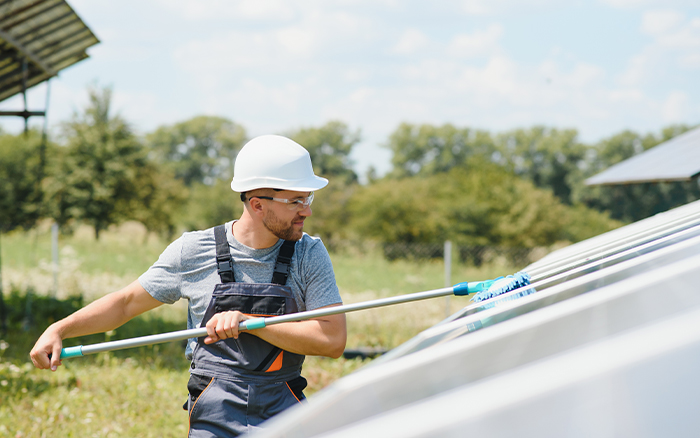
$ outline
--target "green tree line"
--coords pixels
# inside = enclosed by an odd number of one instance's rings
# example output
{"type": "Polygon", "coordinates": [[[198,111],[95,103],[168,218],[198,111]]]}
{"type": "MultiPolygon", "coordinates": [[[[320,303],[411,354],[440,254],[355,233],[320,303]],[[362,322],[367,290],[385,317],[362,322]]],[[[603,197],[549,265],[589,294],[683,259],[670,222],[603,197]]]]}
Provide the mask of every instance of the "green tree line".
{"type": "MultiPolygon", "coordinates": [[[[386,146],[392,153],[392,170],[380,179],[371,173],[366,184],[360,184],[350,157],[354,146],[361,142],[361,133],[336,120],[316,127],[305,127],[283,133],[308,148],[317,173],[330,179],[331,185],[319,192],[307,230],[329,241],[352,239],[360,241],[434,243],[449,239],[459,244],[534,247],[581,240],[700,197],[697,183],[652,184],[616,187],[586,187],[583,180],[608,167],[686,131],[691,126],[673,125],[654,135],[625,131],[593,144],[582,143],[576,130],[537,126],[496,133],[469,127],[402,124],[389,136],[386,146]]],[[[94,228],[96,238],[109,226],[128,220],[141,221],[149,230],[171,237],[177,231],[206,228],[238,216],[243,207],[229,186],[235,156],[248,138],[245,127],[224,117],[202,116],[160,127],[144,136],[136,135],[131,125],[121,116],[111,111],[111,89],[89,89],[89,105],[63,124],[55,142],[45,142],[39,132],[15,135],[0,132],[0,231],[32,227],[43,217],[59,222],[63,232],[70,232],[76,224],[85,223],[94,228]]]]}

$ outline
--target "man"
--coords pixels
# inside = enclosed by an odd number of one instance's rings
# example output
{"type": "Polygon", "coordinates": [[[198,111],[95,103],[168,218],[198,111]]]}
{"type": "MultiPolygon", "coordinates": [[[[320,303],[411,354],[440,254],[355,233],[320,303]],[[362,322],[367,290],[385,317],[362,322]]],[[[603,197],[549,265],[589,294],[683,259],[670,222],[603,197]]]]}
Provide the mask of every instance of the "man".
{"type": "Polygon", "coordinates": [[[314,175],[309,154],[301,145],[281,136],[267,135],[252,139],[237,155],[231,188],[240,194],[245,209],[240,219],[208,230],[186,233],[170,245],[148,271],[124,289],[107,295],[48,327],[29,354],[36,368],[56,370],[61,363],[59,358],[63,339],[112,330],[145,311],[182,298],[189,300],[188,328],[206,325],[207,337],[189,340],[185,353],[191,360],[188,403],[191,437],[236,436],[254,428],[271,416],[302,400],[306,381],[300,375],[304,354],[339,358],[346,344],[345,316],[341,314],[304,321],[279,324],[239,334],[238,323],[254,316],[290,313],[342,304],[330,260],[322,241],[303,233],[304,220],[312,214],[313,192],[327,186],[328,180],[314,175]]]}

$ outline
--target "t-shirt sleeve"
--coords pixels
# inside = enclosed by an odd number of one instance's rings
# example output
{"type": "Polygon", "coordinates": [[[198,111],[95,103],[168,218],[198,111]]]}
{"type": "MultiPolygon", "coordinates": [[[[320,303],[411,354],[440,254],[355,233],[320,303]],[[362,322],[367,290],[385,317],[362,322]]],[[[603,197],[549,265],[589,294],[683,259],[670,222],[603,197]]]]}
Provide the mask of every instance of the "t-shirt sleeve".
{"type": "Polygon", "coordinates": [[[183,237],[180,237],[169,245],[163,252],[158,259],[145,273],[140,276],[138,280],[142,287],[152,296],[157,300],[167,304],[172,304],[181,298],[181,285],[182,281],[181,274],[183,237]]]}
{"type": "Polygon", "coordinates": [[[308,249],[305,253],[302,262],[302,268],[305,286],[305,298],[304,296],[306,310],[311,310],[336,304],[341,304],[342,302],[337,285],[331,260],[326,248],[320,240],[314,239],[308,249]]]}

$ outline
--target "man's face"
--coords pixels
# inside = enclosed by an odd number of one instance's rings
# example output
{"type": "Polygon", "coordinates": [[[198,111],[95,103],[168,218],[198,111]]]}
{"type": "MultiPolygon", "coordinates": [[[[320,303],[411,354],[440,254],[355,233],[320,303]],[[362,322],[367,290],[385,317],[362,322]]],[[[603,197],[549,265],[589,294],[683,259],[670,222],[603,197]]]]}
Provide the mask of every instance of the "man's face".
{"type": "MultiPolygon", "coordinates": [[[[304,220],[312,214],[310,206],[307,206],[302,209],[297,208],[290,210],[286,204],[268,200],[268,208],[263,220],[263,224],[272,234],[281,239],[286,240],[296,241],[302,238],[304,220]]],[[[289,200],[308,197],[310,193],[306,192],[282,191],[276,194],[275,198],[291,199],[289,200]]]]}

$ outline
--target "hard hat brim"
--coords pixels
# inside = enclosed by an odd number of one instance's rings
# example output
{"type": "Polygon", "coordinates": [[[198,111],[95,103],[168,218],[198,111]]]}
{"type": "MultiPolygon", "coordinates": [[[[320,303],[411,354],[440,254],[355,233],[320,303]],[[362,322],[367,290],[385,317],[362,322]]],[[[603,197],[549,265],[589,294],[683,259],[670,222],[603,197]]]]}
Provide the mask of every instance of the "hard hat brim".
{"type": "Polygon", "coordinates": [[[266,188],[287,190],[292,191],[307,192],[319,190],[323,188],[329,183],[326,178],[315,176],[301,180],[290,180],[267,177],[257,177],[244,180],[233,180],[231,183],[231,190],[241,193],[257,189],[266,188]]]}

